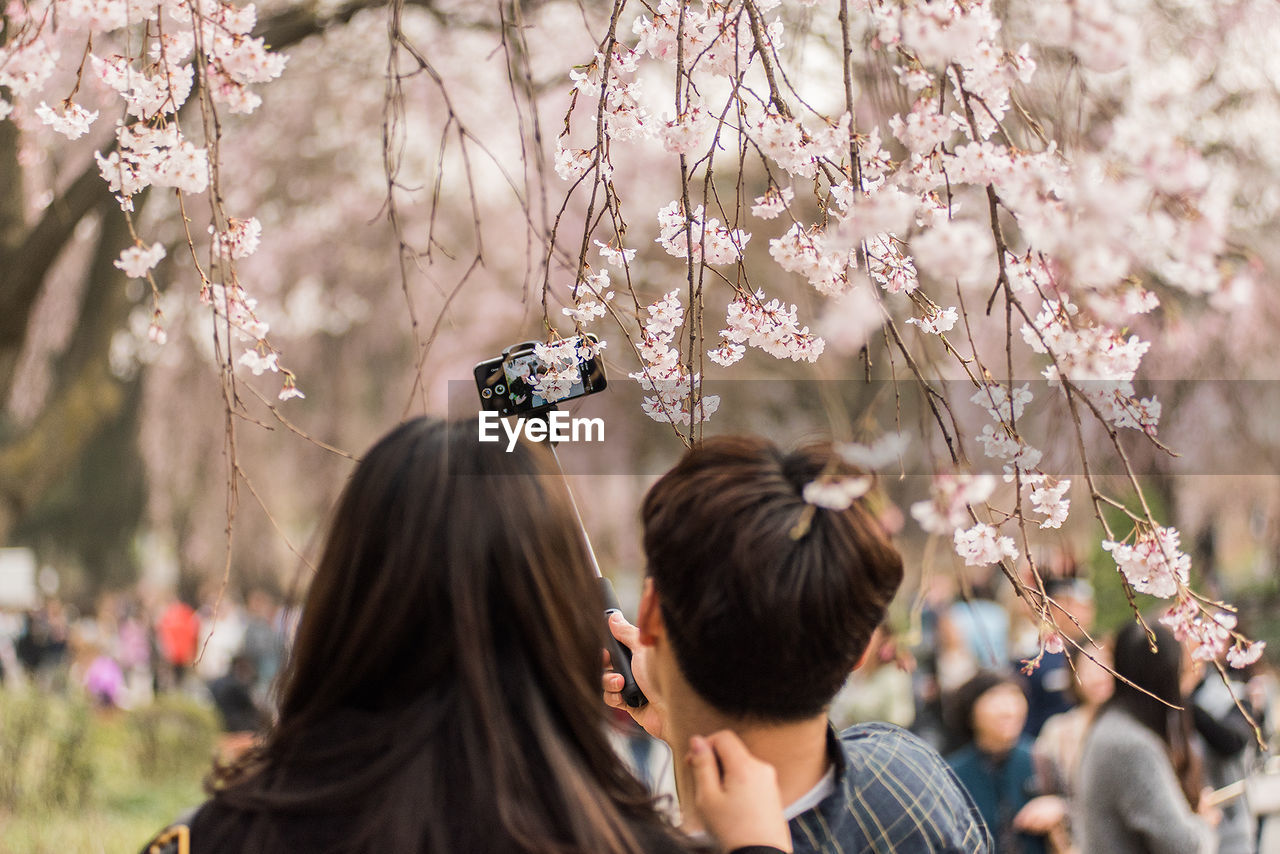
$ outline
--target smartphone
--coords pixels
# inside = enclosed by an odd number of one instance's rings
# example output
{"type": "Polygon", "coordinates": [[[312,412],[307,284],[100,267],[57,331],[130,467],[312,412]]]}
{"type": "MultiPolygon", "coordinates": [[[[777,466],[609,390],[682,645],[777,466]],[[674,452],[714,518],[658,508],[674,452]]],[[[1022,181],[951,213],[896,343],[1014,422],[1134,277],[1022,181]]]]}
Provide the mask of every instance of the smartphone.
{"type": "MultiPolygon", "coordinates": [[[[525,341],[507,348],[502,355],[477,364],[473,370],[483,409],[497,412],[502,415],[522,415],[541,412],[557,404],[599,392],[608,387],[602,361],[598,355],[579,364],[579,378],[572,386],[567,396],[551,401],[538,394],[533,387],[538,378],[548,372],[550,366],[538,359],[534,349],[539,342],[525,341]]],[[[597,336],[588,333],[584,336],[594,343],[598,341],[597,336]]]]}

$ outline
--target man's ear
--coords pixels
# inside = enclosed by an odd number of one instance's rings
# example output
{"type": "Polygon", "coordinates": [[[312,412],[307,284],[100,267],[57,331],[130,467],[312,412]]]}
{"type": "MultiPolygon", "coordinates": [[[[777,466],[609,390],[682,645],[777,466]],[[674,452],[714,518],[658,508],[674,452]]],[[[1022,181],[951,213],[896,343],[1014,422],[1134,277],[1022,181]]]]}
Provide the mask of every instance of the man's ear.
{"type": "Polygon", "coordinates": [[[870,646],[869,646],[863,650],[852,670],[855,671],[863,667],[867,660],[870,650],[870,646]]]}
{"type": "Polygon", "coordinates": [[[665,637],[665,627],[661,613],[658,594],[654,586],[652,577],[645,577],[644,585],[637,618],[637,627],[639,631],[639,641],[646,646],[653,646],[661,638],[665,637]]]}

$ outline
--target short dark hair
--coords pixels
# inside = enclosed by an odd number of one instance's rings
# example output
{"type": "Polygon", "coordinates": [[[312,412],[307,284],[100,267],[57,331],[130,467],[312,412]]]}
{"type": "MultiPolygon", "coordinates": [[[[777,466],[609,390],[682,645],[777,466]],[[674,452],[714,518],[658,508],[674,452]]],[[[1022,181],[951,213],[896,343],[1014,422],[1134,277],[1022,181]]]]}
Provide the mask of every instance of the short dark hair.
{"type": "Polygon", "coordinates": [[[1014,674],[1008,672],[991,670],[980,670],[974,676],[957,688],[947,699],[944,710],[945,719],[956,747],[967,745],[975,739],[974,712],[980,698],[997,687],[1009,686],[1023,692],[1022,685],[1014,674]]]}
{"type": "Polygon", "coordinates": [[[805,504],[802,487],[822,475],[858,474],[840,461],[829,443],[808,445],[788,454],[759,436],[713,437],[690,451],[650,489],[643,504],[644,548],[670,641],[683,675],[703,699],[725,714],[766,721],[796,721],[822,712],[868,645],[903,577],[902,560],[880,524],[858,500],[841,512],[805,504]],[[807,530],[800,537],[797,523],[810,514],[807,530]]]}

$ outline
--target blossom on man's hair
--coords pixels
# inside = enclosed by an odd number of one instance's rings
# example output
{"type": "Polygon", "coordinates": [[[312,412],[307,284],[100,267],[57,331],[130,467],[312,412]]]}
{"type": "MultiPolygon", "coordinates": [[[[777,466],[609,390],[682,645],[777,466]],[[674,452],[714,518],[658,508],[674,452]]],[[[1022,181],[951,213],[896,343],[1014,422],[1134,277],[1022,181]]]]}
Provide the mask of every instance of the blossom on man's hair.
{"type": "Polygon", "coordinates": [[[853,501],[865,494],[871,488],[872,480],[867,475],[841,478],[820,478],[805,484],[802,491],[804,502],[827,509],[842,511],[852,506],[853,501]]]}

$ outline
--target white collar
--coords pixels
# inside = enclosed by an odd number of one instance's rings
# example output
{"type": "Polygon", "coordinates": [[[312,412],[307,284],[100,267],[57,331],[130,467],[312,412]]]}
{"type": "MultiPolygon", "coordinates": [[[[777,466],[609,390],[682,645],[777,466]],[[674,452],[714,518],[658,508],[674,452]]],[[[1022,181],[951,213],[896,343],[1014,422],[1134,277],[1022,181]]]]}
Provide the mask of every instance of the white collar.
{"type": "Polygon", "coordinates": [[[814,787],[784,809],[784,819],[788,821],[815,807],[828,797],[835,789],[835,764],[833,763],[814,787]]]}

